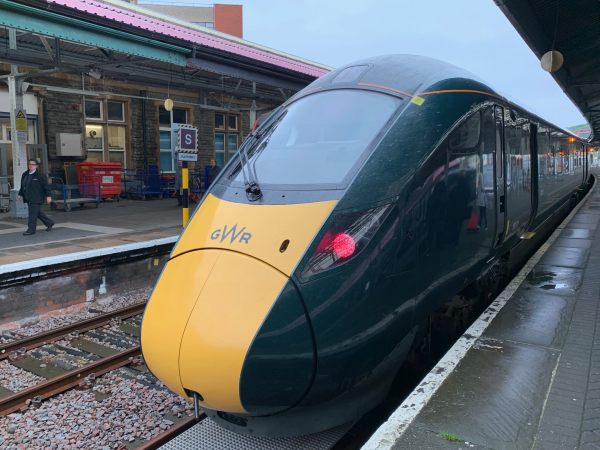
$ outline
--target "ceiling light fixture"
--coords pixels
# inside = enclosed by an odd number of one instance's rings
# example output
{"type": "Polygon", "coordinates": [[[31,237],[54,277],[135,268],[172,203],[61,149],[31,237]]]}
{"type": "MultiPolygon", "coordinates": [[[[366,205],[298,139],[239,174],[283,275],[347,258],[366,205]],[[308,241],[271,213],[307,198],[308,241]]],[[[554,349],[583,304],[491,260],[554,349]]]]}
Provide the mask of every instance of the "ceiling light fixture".
{"type": "Polygon", "coordinates": [[[550,73],[554,72],[560,69],[564,62],[564,58],[561,52],[557,50],[555,50],[555,46],[558,28],[559,12],[560,0],[556,0],[556,9],[555,26],[553,40],[551,50],[545,53],[540,60],[542,68],[546,71],[550,73]]]}

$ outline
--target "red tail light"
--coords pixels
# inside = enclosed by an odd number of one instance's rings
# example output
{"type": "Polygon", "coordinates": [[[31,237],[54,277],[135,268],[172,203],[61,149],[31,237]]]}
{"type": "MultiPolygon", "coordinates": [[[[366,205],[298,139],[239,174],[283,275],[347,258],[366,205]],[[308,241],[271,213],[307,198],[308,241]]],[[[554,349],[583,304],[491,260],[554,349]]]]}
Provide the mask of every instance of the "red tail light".
{"type": "Polygon", "coordinates": [[[349,258],[355,253],[356,249],[356,243],[353,238],[349,234],[345,233],[338,233],[334,238],[332,242],[332,249],[335,254],[338,258],[349,258]]]}
{"type": "Polygon", "coordinates": [[[334,217],[312,256],[307,263],[300,277],[304,280],[316,274],[340,265],[356,256],[368,243],[384,220],[391,209],[392,205],[388,204],[380,207],[353,213],[342,213],[334,217]]]}

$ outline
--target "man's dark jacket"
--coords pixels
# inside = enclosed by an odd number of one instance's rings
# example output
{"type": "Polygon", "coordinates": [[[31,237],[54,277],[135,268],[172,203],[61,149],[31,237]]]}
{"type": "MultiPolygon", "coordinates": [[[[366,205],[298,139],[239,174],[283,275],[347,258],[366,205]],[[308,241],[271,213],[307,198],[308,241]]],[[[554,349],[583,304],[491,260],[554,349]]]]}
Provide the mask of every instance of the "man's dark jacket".
{"type": "Polygon", "coordinates": [[[208,184],[211,185],[212,184],[219,173],[221,169],[218,165],[213,167],[209,165],[207,168],[208,180],[208,184]]]}
{"type": "Polygon", "coordinates": [[[29,174],[29,171],[24,172],[21,181],[21,187],[18,194],[23,197],[25,203],[40,204],[44,204],[46,197],[51,196],[47,178],[37,170],[33,174],[29,174]]]}

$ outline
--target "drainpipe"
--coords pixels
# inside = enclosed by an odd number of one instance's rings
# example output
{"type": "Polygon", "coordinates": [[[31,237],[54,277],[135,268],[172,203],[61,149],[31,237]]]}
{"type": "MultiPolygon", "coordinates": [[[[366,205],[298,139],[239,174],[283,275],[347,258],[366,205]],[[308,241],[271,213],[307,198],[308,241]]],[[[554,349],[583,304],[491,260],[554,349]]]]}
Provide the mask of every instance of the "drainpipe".
{"type": "Polygon", "coordinates": [[[146,119],[146,95],[147,95],[146,91],[140,91],[140,96],[144,98],[142,98],[141,110],[142,132],[143,157],[144,171],[147,172],[148,170],[148,160],[147,139],[147,133],[146,126],[147,128],[146,119]]]}

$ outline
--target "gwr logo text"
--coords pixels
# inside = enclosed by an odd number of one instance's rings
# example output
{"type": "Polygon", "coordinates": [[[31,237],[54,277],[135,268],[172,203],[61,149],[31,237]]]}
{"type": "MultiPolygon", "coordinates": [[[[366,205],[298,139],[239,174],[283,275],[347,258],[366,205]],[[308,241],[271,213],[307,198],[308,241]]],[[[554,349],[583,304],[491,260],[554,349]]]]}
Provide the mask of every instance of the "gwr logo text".
{"type": "Polygon", "coordinates": [[[210,239],[213,240],[219,240],[221,243],[227,240],[232,244],[236,241],[240,243],[244,242],[244,243],[248,244],[252,236],[251,233],[245,232],[246,227],[242,227],[238,232],[237,228],[237,224],[230,227],[226,225],[222,228],[223,229],[219,228],[211,232],[210,239]]]}

